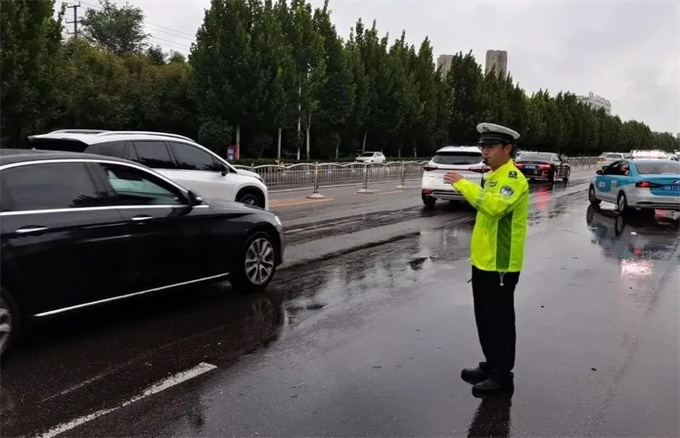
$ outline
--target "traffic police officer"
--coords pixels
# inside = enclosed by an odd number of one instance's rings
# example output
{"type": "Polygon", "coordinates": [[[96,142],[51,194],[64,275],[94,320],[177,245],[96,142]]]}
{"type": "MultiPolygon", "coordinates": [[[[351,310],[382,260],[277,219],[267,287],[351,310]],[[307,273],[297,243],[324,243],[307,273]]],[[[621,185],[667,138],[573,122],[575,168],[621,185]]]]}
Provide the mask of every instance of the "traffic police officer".
{"type": "Polygon", "coordinates": [[[482,151],[484,161],[491,169],[482,188],[476,183],[466,180],[460,173],[452,172],[445,174],[445,180],[454,186],[477,211],[471,244],[472,284],[475,316],[479,339],[486,361],[475,368],[463,369],[462,378],[475,384],[474,389],[480,391],[494,391],[512,384],[516,339],[514,301],[514,292],[522,268],[529,207],[529,190],[526,178],[515,166],[511,158],[519,135],[516,131],[492,123],[481,123],[476,128],[481,135],[478,143],[482,151]]]}

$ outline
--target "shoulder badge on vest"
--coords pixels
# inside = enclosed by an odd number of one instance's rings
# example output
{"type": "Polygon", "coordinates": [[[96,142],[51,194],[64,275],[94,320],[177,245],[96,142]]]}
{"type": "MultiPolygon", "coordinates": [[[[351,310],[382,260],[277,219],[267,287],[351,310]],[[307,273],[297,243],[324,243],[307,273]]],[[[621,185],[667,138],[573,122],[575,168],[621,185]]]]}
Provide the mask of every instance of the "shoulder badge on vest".
{"type": "Polygon", "coordinates": [[[500,195],[507,197],[511,197],[514,193],[514,190],[509,186],[503,186],[500,191],[500,195]]]}
{"type": "Polygon", "coordinates": [[[497,185],[497,181],[491,181],[489,184],[490,187],[495,187],[497,185]]]}
{"type": "Polygon", "coordinates": [[[509,171],[508,177],[509,176],[511,178],[517,178],[517,172],[513,170],[514,171],[509,171]]]}

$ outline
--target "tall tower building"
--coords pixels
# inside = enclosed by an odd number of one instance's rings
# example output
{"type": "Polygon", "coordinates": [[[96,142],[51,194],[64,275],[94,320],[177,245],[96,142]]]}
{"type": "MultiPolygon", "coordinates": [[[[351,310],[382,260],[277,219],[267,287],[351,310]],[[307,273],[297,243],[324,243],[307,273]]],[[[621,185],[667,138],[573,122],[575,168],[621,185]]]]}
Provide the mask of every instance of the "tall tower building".
{"type": "Polygon", "coordinates": [[[496,71],[497,72],[502,72],[502,74],[507,74],[507,51],[497,50],[487,50],[486,55],[485,73],[488,73],[494,66],[496,71]]]}
{"type": "Polygon", "coordinates": [[[437,68],[442,67],[442,75],[445,76],[451,68],[452,60],[454,56],[455,55],[441,55],[438,57],[437,64],[437,68]]]}

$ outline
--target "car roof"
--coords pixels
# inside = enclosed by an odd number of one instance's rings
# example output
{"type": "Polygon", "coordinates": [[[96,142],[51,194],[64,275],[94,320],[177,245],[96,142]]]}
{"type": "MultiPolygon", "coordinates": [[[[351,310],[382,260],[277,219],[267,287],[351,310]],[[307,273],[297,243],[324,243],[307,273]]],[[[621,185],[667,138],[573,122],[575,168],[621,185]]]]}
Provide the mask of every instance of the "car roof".
{"type": "Polygon", "coordinates": [[[446,146],[437,150],[436,153],[445,152],[474,152],[482,154],[481,153],[481,149],[477,146],[446,146]]]}
{"type": "Polygon", "coordinates": [[[51,139],[56,140],[72,140],[79,141],[87,145],[92,145],[106,142],[130,140],[154,140],[159,141],[167,140],[188,142],[193,144],[197,144],[193,139],[183,136],[175,134],[149,131],[106,131],[79,129],[67,129],[63,130],[59,130],[44,134],[32,135],[28,137],[31,140],[51,139]]]}
{"type": "Polygon", "coordinates": [[[639,159],[631,158],[633,159],[628,159],[626,160],[637,164],[638,163],[650,163],[655,164],[660,162],[661,161],[674,161],[666,158],[656,158],[658,159],[650,158],[652,159],[648,158],[641,159],[643,158],[637,158],[639,159]]]}
{"type": "Polygon", "coordinates": [[[127,160],[117,158],[93,154],[89,154],[74,152],[66,152],[45,150],[25,149],[0,149],[0,166],[10,164],[24,162],[31,162],[53,160],[62,160],[83,159],[113,161],[128,164],[135,164],[127,160]]]}

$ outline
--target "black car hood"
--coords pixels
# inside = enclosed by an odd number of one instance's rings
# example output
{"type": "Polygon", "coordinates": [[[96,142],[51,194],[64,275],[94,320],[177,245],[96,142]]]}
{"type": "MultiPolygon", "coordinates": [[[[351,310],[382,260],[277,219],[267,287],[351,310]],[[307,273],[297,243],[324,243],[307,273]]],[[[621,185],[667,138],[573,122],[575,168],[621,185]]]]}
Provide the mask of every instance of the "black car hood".
{"type": "Polygon", "coordinates": [[[248,205],[238,202],[234,201],[230,201],[222,199],[216,199],[204,198],[204,203],[208,205],[217,211],[227,211],[235,213],[250,214],[259,213],[270,214],[274,214],[259,207],[248,205]]]}

